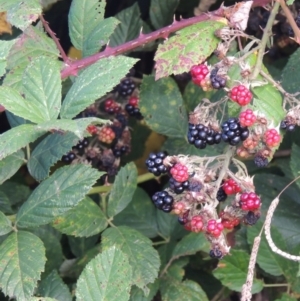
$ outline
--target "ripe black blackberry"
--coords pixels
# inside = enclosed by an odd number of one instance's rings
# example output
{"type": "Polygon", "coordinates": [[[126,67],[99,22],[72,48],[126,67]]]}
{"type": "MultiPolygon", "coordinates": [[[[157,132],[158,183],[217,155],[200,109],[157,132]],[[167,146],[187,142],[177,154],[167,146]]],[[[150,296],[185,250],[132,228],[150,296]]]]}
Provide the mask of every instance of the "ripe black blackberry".
{"type": "Polygon", "coordinates": [[[127,153],[129,148],[126,146],[115,146],[112,150],[114,155],[116,158],[120,157],[125,154],[127,153]]]}
{"type": "Polygon", "coordinates": [[[143,117],[141,113],[140,112],[139,108],[131,105],[130,104],[126,104],[125,107],[126,112],[131,116],[134,117],[139,120],[143,119],[143,117]]]}
{"type": "Polygon", "coordinates": [[[169,186],[171,190],[173,190],[176,194],[180,194],[185,190],[189,189],[189,181],[181,182],[177,182],[175,179],[171,177],[169,181],[169,186]]]}
{"type": "Polygon", "coordinates": [[[125,97],[128,96],[130,96],[133,92],[136,86],[134,82],[129,78],[124,78],[120,83],[118,87],[118,90],[121,95],[125,97]]]}
{"type": "Polygon", "coordinates": [[[85,139],[80,140],[78,143],[75,147],[76,149],[81,150],[85,148],[89,144],[88,139],[84,138],[85,139]]]}
{"type": "Polygon", "coordinates": [[[215,248],[215,249],[210,250],[209,254],[211,258],[215,258],[220,259],[224,256],[223,255],[221,251],[219,249],[215,248]]]}
{"type": "Polygon", "coordinates": [[[203,149],[205,148],[207,144],[210,145],[216,144],[220,143],[221,139],[221,134],[213,129],[202,124],[193,124],[189,123],[188,136],[187,135],[188,141],[189,143],[195,145],[196,148],[203,149]]]}
{"type": "Polygon", "coordinates": [[[267,166],[269,162],[268,159],[260,155],[256,155],[254,158],[254,164],[258,167],[260,168],[265,167],[267,166]]]}
{"type": "Polygon", "coordinates": [[[227,199],[227,195],[223,189],[222,185],[221,188],[220,186],[217,192],[216,198],[219,202],[223,202],[227,199]]]}
{"type": "Polygon", "coordinates": [[[167,193],[169,192],[163,191],[159,191],[161,192],[157,192],[152,196],[152,200],[155,206],[162,211],[167,213],[172,211],[173,205],[174,200],[172,196],[167,193]]]}
{"type": "Polygon", "coordinates": [[[251,211],[250,210],[244,218],[244,223],[251,226],[252,225],[256,224],[256,223],[260,217],[260,213],[255,213],[251,211]]]}
{"type": "Polygon", "coordinates": [[[281,120],[280,128],[284,130],[292,132],[293,131],[296,129],[296,125],[294,124],[290,124],[287,120],[283,120],[282,122],[281,120]]]}
{"type": "Polygon", "coordinates": [[[163,165],[163,161],[166,157],[168,155],[164,152],[159,152],[157,153],[150,153],[145,163],[149,172],[153,173],[155,176],[159,176],[162,174],[167,172],[167,167],[163,165]]]}
{"type": "Polygon", "coordinates": [[[123,129],[128,125],[128,121],[127,116],[124,116],[126,115],[119,113],[121,114],[117,114],[115,118],[121,123],[123,129]]]}
{"type": "Polygon", "coordinates": [[[227,121],[222,124],[222,139],[224,142],[228,142],[230,145],[234,146],[238,144],[238,143],[247,139],[249,135],[249,131],[247,127],[245,127],[241,126],[239,121],[238,118],[229,118],[227,121]]]}
{"type": "Polygon", "coordinates": [[[211,72],[210,74],[210,78],[212,86],[215,89],[220,89],[225,87],[226,85],[226,79],[223,77],[217,74],[219,69],[218,68],[214,68],[211,72]]]}
{"type": "Polygon", "coordinates": [[[76,157],[76,155],[72,152],[71,152],[67,153],[68,154],[62,156],[62,161],[66,163],[71,163],[76,157]]]}

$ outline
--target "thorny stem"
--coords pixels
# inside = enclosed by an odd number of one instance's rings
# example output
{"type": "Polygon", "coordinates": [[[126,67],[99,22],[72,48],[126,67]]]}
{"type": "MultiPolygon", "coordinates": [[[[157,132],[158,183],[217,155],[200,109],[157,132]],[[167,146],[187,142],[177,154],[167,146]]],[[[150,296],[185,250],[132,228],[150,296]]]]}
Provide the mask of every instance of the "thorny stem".
{"type": "Polygon", "coordinates": [[[286,17],[292,28],[294,32],[295,36],[294,40],[299,44],[300,44],[300,31],[297,25],[291,12],[286,4],[284,0],[277,0],[280,4],[281,7],[284,12],[286,17]]]}
{"type": "MultiPolygon", "coordinates": [[[[72,62],[65,60],[66,64],[64,68],[61,72],[61,78],[63,79],[71,75],[76,75],[79,70],[88,66],[96,62],[101,59],[112,56],[118,55],[124,53],[142,46],[148,43],[156,40],[162,38],[166,39],[170,34],[181,29],[186,27],[197,23],[202,21],[211,20],[219,21],[224,15],[223,7],[219,9],[202,15],[179,21],[175,21],[170,25],[166,27],[162,28],[148,34],[141,33],[136,39],[115,47],[111,47],[107,46],[104,51],[100,52],[88,57],[72,62]]],[[[270,0],[253,0],[253,7],[259,6],[263,6],[272,1],[270,0]]],[[[54,41],[57,41],[57,37],[53,36],[54,41]]]]}
{"type": "MultiPolygon", "coordinates": [[[[110,191],[112,187],[113,186],[95,186],[97,187],[93,187],[89,192],[88,195],[95,194],[106,193],[110,191]]],[[[149,180],[157,178],[157,177],[150,173],[148,173],[138,176],[137,181],[138,184],[141,183],[145,182],[149,180]]]]}
{"type": "Polygon", "coordinates": [[[48,23],[44,18],[42,14],[40,15],[40,19],[45,29],[49,34],[55,43],[57,47],[60,52],[62,58],[65,63],[68,64],[70,60],[69,59],[66,54],[59,41],[55,34],[51,29],[48,24],[48,23]]]}
{"type": "Polygon", "coordinates": [[[264,32],[261,41],[260,47],[257,58],[255,66],[251,76],[251,79],[255,79],[258,75],[262,67],[262,65],[263,57],[265,53],[265,49],[269,38],[272,33],[272,27],[276,16],[280,6],[280,2],[276,2],[272,10],[265,28],[264,27],[264,32]]]}

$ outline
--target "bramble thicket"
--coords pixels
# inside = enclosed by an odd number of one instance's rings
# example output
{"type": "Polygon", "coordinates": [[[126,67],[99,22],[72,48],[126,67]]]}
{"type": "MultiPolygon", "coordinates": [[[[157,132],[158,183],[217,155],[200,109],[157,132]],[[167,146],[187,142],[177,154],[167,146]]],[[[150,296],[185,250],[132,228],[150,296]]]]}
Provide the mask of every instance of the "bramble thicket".
{"type": "Polygon", "coordinates": [[[300,233],[299,214],[300,128],[299,52],[300,36],[300,2],[291,0],[262,1],[166,0],[137,1],[85,0],[40,1],[0,0],[1,59],[0,116],[1,123],[0,152],[0,300],[61,301],[81,300],[138,301],[197,301],[262,300],[293,301],[300,299],[300,233]]]}

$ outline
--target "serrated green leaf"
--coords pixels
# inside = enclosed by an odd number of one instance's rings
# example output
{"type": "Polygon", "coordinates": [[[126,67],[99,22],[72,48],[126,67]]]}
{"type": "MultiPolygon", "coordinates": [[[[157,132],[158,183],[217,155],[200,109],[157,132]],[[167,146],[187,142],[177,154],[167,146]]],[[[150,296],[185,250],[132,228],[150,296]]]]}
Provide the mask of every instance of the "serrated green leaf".
{"type": "Polygon", "coordinates": [[[4,213],[0,211],[0,235],[5,235],[9,233],[13,230],[11,222],[5,215],[4,213]]]}
{"type": "MultiPolygon", "coordinates": [[[[283,293],[280,299],[276,299],[275,301],[296,301],[298,300],[285,293],[283,293]]],[[[291,1],[287,1],[287,3],[288,5],[288,2],[292,2],[291,1]]]]}
{"type": "MultiPolygon", "coordinates": [[[[6,214],[13,214],[13,210],[12,209],[11,204],[7,195],[2,191],[0,191],[0,211],[1,211],[6,214]]],[[[1,190],[1,186],[0,188],[1,190]]]]}
{"type": "Polygon", "coordinates": [[[138,3],[136,2],[130,7],[123,10],[114,16],[120,21],[120,23],[112,35],[111,34],[109,45],[112,47],[122,44],[133,39],[137,38],[143,25],[143,23],[140,17],[140,12],[138,3]]]}
{"type": "MultiPolygon", "coordinates": [[[[296,144],[295,143],[292,145],[292,149],[290,161],[290,167],[295,178],[299,176],[300,170],[300,164],[299,160],[300,156],[300,147],[296,144]]],[[[300,188],[300,182],[298,181],[296,183],[300,188]]]]}
{"type": "MultiPolygon", "coordinates": [[[[284,274],[284,266],[286,266],[286,259],[278,255],[271,250],[266,240],[265,236],[263,236],[260,243],[259,250],[257,257],[257,262],[262,269],[268,273],[275,276],[279,276],[284,274]]],[[[249,245],[253,244],[254,238],[258,235],[260,231],[262,226],[262,222],[258,222],[255,226],[247,228],[247,238],[249,245]]],[[[276,245],[280,248],[286,249],[286,245],[280,233],[275,229],[277,228],[272,228],[272,237],[276,245]]]]}
{"type": "Polygon", "coordinates": [[[145,76],[141,86],[139,107],[141,112],[151,129],[161,134],[171,137],[181,138],[186,136],[188,124],[187,114],[183,102],[181,94],[175,81],[171,78],[165,78],[156,82],[153,76],[145,76]]]}
{"type": "Polygon", "coordinates": [[[27,165],[29,172],[36,180],[40,181],[44,179],[48,176],[50,171],[50,167],[54,165],[66,153],[71,150],[72,146],[76,145],[79,139],[73,132],[68,132],[63,134],[59,133],[54,133],[49,135],[38,144],[31,154],[30,158],[28,161],[27,165]]]}
{"type": "MultiPolygon", "coordinates": [[[[241,292],[243,283],[245,283],[248,270],[248,265],[250,257],[249,254],[244,251],[240,250],[230,250],[231,256],[227,256],[222,259],[222,265],[218,266],[213,272],[213,275],[222,282],[223,285],[235,291],[241,292]]],[[[263,288],[263,284],[261,280],[254,279],[252,289],[252,294],[260,292],[263,288]]]]}
{"type": "Polygon", "coordinates": [[[50,273],[54,270],[59,269],[63,261],[64,257],[62,249],[62,246],[60,242],[61,238],[61,234],[59,232],[49,225],[42,225],[44,226],[35,227],[31,232],[37,236],[43,241],[46,250],[46,254],[47,262],[46,260],[45,270],[42,275],[44,277],[50,273]]]}
{"type": "Polygon", "coordinates": [[[100,51],[101,46],[105,45],[116,27],[119,23],[119,21],[113,17],[104,19],[104,15],[106,3],[106,1],[99,1],[97,0],[87,1],[76,0],[72,2],[69,14],[69,30],[72,43],[76,48],[83,51],[83,57],[88,56],[100,51]]]}
{"type": "Polygon", "coordinates": [[[57,300],[52,298],[46,297],[47,298],[41,297],[33,297],[28,300],[30,301],[57,301],[57,300]]]}
{"type": "Polygon", "coordinates": [[[184,300],[195,301],[208,301],[208,299],[205,293],[198,283],[195,282],[190,280],[186,280],[182,282],[177,281],[173,279],[171,280],[173,281],[167,281],[166,285],[162,291],[162,297],[164,301],[180,301],[184,300]]]}
{"type": "Polygon", "coordinates": [[[278,90],[270,84],[262,86],[253,88],[252,90],[254,95],[254,99],[253,104],[254,108],[265,115],[269,120],[273,122],[273,126],[275,127],[284,119],[285,113],[282,107],[282,97],[278,90]]]}
{"type": "Polygon", "coordinates": [[[299,68],[296,67],[299,66],[300,62],[300,49],[297,49],[293,54],[289,56],[289,58],[288,62],[283,69],[281,75],[281,83],[284,89],[289,93],[295,93],[299,92],[299,87],[298,83],[300,80],[300,73],[299,68]]]}
{"type": "Polygon", "coordinates": [[[65,285],[61,278],[58,274],[56,270],[53,270],[46,278],[42,280],[38,287],[37,292],[38,295],[42,297],[49,297],[59,301],[72,301],[72,297],[70,292],[66,284],[65,285]]]}
{"type": "Polygon", "coordinates": [[[100,208],[93,200],[86,196],[76,207],[70,210],[64,214],[55,219],[52,224],[54,228],[65,234],[80,237],[87,237],[92,236],[99,233],[105,229],[108,225],[107,220],[104,214],[100,208]]]}
{"type": "Polygon", "coordinates": [[[88,251],[94,248],[96,244],[99,240],[99,235],[93,235],[95,236],[87,237],[80,237],[68,236],[68,240],[71,251],[77,258],[84,256],[88,251]]]}
{"type": "Polygon", "coordinates": [[[163,235],[163,236],[167,238],[178,239],[183,237],[187,232],[178,222],[178,217],[174,215],[164,213],[164,212],[160,210],[156,210],[157,221],[158,225],[159,233],[163,235]]]}
{"type": "MultiPolygon", "coordinates": [[[[62,85],[60,77],[60,67],[61,65],[58,61],[45,56],[41,56],[32,60],[32,61],[25,70],[22,80],[23,88],[22,90],[26,100],[35,105],[35,107],[39,109],[39,113],[44,121],[56,119],[59,115],[61,104],[61,97],[62,85]]],[[[26,117],[27,119],[31,120],[30,118],[26,117]]]]}
{"type": "Polygon", "coordinates": [[[167,40],[162,44],[160,44],[154,58],[156,62],[155,66],[156,72],[155,79],[157,80],[172,74],[176,75],[189,71],[193,65],[196,65],[202,62],[213,52],[220,40],[216,36],[213,32],[227,25],[227,21],[220,18],[220,22],[210,20],[198,23],[177,31],[176,35],[167,40]]]}
{"type": "Polygon", "coordinates": [[[22,97],[20,93],[15,89],[11,87],[5,86],[0,86],[0,93],[1,103],[7,110],[16,115],[23,118],[31,121],[34,123],[39,123],[45,121],[43,114],[41,110],[36,103],[22,97]]]}
{"type": "Polygon", "coordinates": [[[5,74],[7,63],[7,57],[11,48],[16,41],[16,39],[8,41],[1,40],[3,41],[0,41],[0,77],[1,77],[5,74]]]}
{"type": "Polygon", "coordinates": [[[0,246],[0,259],[1,263],[0,268],[0,286],[4,294],[11,297],[16,297],[18,301],[27,301],[32,295],[37,282],[40,278],[40,275],[44,268],[45,262],[45,249],[42,242],[38,237],[31,233],[23,231],[19,231],[9,235],[6,239],[0,246]]]}
{"type": "Polygon", "coordinates": [[[130,297],[129,301],[152,301],[157,292],[159,288],[159,279],[155,279],[157,280],[155,282],[148,285],[148,287],[150,291],[148,295],[146,297],[143,291],[139,288],[135,286],[132,286],[131,290],[130,297]]]}
{"type": "Polygon", "coordinates": [[[137,59],[130,58],[122,56],[118,56],[116,57],[111,57],[102,59],[84,70],[76,79],[73,85],[67,94],[62,104],[60,116],[63,118],[70,119],[74,117],[97,99],[101,97],[114,88],[127,73],[130,69],[137,61],[137,59]]]}
{"type": "Polygon", "coordinates": [[[20,36],[16,43],[12,47],[7,60],[7,66],[10,71],[6,76],[4,80],[4,84],[10,86],[17,88],[20,92],[22,89],[21,81],[22,79],[23,73],[26,68],[31,61],[33,57],[43,56],[47,56],[51,58],[55,59],[59,56],[59,52],[53,40],[47,36],[48,35],[33,26],[29,26],[20,36]]]}
{"type": "Polygon", "coordinates": [[[14,175],[25,161],[24,156],[24,152],[20,150],[16,152],[0,161],[0,184],[1,184],[14,175]]]}
{"type": "Polygon", "coordinates": [[[28,144],[34,141],[45,133],[45,131],[43,130],[37,129],[35,125],[27,124],[25,124],[11,129],[0,135],[0,160],[1,160],[7,156],[12,154],[24,147],[28,144]]]}
{"type": "Polygon", "coordinates": [[[129,293],[131,285],[132,271],[128,261],[128,257],[120,250],[116,249],[114,246],[104,251],[89,262],[77,281],[76,300],[81,301],[98,301],[102,300],[119,301],[127,301],[129,298],[129,293]]]}
{"type": "Polygon", "coordinates": [[[9,199],[10,204],[15,205],[21,203],[23,203],[27,198],[30,195],[31,191],[29,187],[25,185],[15,182],[9,181],[5,181],[0,187],[0,191],[1,191],[6,194],[9,199]]]}
{"type": "Polygon", "coordinates": [[[157,29],[164,27],[172,23],[175,10],[179,3],[179,0],[168,0],[163,2],[159,0],[152,0],[150,5],[150,9],[149,13],[151,22],[153,26],[157,29]]]}
{"type": "Polygon", "coordinates": [[[114,225],[119,226],[124,225],[132,228],[139,231],[144,235],[150,238],[156,237],[158,231],[156,219],[156,210],[148,194],[141,188],[137,187],[130,203],[125,209],[115,216],[113,221],[114,225]]]}
{"type": "Polygon", "coordinates": [[[40,4],[39,0],[29,0],[25,1],[13,0],[8,1],[0,1],[0,11],[7,11],[7,21],[13,25],[23,30],[28,27],[28,25],[37,20],[42,11],[42,8],[40,4]]]}
{"type": "Polygon", "coordinates": [[[108,203],[108,208],[107,212],[109,217],[114,216],[123,210],[132,200],[133,195],[135,191],[137,183],[137,170],[135,164],[132,162],[121,168],[117,175],[113,186],[109,196],[108,203]]]}
{"type": "Polygon", "coordinates": [[[132,283],[143,290],[146,296],[149,292],[149,288],[147,288],[147,284],[155,282],[154,281],[157,277],[160,264],[159,256],[156,250],[152,246],[152,241],[141,234],[141,233],[131,228],[120,226],[122,227],[109,228],[104,231],[102,235],[102,246],[104,250],[114,246],[119,249],[127,255],[131,266],[133,271],[132,283]]]}
{"type": "Polygon", "coordinates": [[[16,223],[18,227],[27,227],[41,225],[49,223],[54,220],[54,218],[66,212],[71,209],[79,203],[101,175],[101,173],[87,165],[77,164],[76,165],[66,166],[57,170],[47,179],[36,188],[25,203],[21,207],[18,212],[16,219],[16,223]]]}
{"type": "Polygon", "coordinates": [[[88,134],[87,133],[86,129],[88,125],[93,124],[103,124],[107,122],[107,120],[105,120],[93,117],[89,117],[87,118],[83,118],[71,120],[69,119],[60,119],[52,121],[47,121],[39,124],[35,127],[39,130],[48,131],[68,131],[72,132],[81,139],[88,134]]]}
{"type": "Polygon", "coordinates": [[[178,257],[190,255],[194,254],[199,251],[202,250],[208,251],[209,249],[209,244],[203,233],[191,233],[182,238],[182,240],[178,242],[175,248],[172,253],[172,257],[178,257]]]}

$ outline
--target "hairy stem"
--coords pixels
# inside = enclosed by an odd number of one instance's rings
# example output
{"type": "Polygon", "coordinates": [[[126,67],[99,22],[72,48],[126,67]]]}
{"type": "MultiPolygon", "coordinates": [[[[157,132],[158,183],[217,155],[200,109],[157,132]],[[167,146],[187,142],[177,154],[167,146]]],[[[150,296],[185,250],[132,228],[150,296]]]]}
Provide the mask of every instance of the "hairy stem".
{"type": "MultiPolygon", "coordinates": [[[[110,191],[112,187],[112,185],[108,186],[102,185],[104,186],[98,186],[94,187],[89,191],[88,195],[95,194],[106,193],[110,191]]],[[[145,182],[149,180],[157,178],[151,173],[147,173],[139,176],[138,175],[137,184],[145,182]]]]}
{"type": "MultiPolygon", "coordinates": [[[[166,27],[162,28],[148,34],[141,33],[136,39],[115,47],[111,47],[107,46],[105,50],[85,58],[83,58],[74,62],[66,61],[65,66],[61,72],[61,78],[63,79],[71,75],[76,75],[79,70],[93,64],[99,60],[104,58],[121,54],[125,53],[142,46],[148,43],[162,38],[165,39],[172,33],[181,29],[199,22],[202,22],[208,20],[213,20],[217,21],[220,20],[220,17],[224,17],[224,13],[223,8],[214,11],[207,14],[202,14],[198,16],[183,20],[179,21],[175,21],[170,25],[166,27]]],[[[270,0],[253,0],[253,7],[259,6],[263,6],[272,1],[270,0]]]]}
{"type": "Polygon", "coordinates": [[[55,34],[51,29],[49,26],[48,22],[44,19],[43,15],[41,13],[40,18],[40,19],[46,31],[51,37],[55,43],[59,51],[64,62],[67,64],[69,63],[69,59],[66,54],[59,41],[55,34]]]}
{"type": "Polygon", "coordinates": [[[262,68],[262,64],[264,53],[265,55],[265,50],[268,40],[272,33],[272,27],[276,16],[280,6],[280,2],[276,2],[272,10],[265,28],[264,27],[264,31],[259,50],[255,66],[251,76],[251,79],[255,79],[258,75],[262,68]]]}

